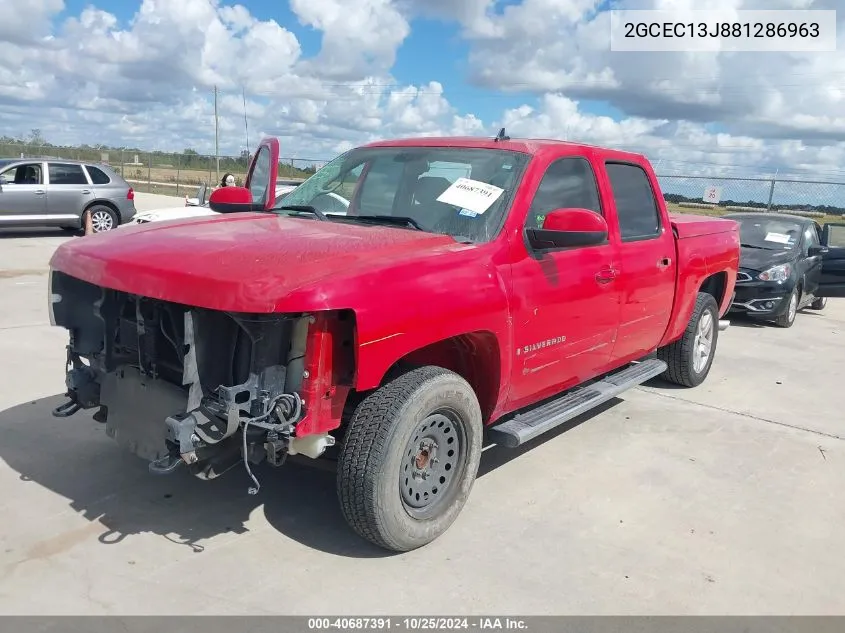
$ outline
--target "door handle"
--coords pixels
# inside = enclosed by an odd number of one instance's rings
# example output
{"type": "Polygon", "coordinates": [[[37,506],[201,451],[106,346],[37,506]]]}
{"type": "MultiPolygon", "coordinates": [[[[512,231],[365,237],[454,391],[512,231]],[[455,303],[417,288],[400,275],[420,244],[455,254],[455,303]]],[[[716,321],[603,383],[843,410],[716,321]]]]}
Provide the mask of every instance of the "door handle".
{"type": "Polygon", "coordinates": [[[39,190],[35,190],[34,193],[36,195],[41,195],[45,194],[45,190],[41,189],[37,189],[39,190]]]}
{"type": "Polygon", "coordinates": [[[671,265],[671,258],[667,257],[665,257],[657,261],[657,267],[661,269],[665,269],[671,265]]]}
{"type": "Polygon", "coordinates": [[[599,271],[595,276],[597,282],[603,284],[608,283],[615,279],[617,275],[617,271],[612,268],[604,268],[599,271]]]}
{"type": "Polygon", "coordinates": [[[83,189],[81,193],[84,194],[90,194],[93,192],[89,189],[83,189]]]}

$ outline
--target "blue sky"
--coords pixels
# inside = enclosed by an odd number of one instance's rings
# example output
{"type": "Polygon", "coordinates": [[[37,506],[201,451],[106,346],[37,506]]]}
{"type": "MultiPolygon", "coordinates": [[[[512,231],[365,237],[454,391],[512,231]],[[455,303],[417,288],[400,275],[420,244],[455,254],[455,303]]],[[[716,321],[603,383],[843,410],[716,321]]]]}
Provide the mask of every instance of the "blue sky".
{"type": "MultiPolygon", "coordinates": [[[[290,157],[328,159],[350,146],[384,137],[442,134],[494,135],[503,124],[512,136],[562,138],[643,152],[666,173],[769,177],[775,173],[822,180],[845,180],[845,94],[837,82],[845,76],[845,50],[827,54],[620,53],[609,50],[608,0],[241,0],[28,0],[27,12],[0,10],[0,55],[17,63],[0,67],[0,136],[36,129],[56,144],[101,143],[154,150],[214,152],[212,86],[220,86],[220,153],[237,155],[245,146],[241,87],[246,87],[251,142],[266,134],[278,136],[290,157]]],[[[656,8],[662,0],[613,0],[613,8],[656,8]]],[[[756,7],[755,0],[731,0],[732,7],[756,7]]],[[[772,8],[788,8],[792,0],[770,0],[772,8]]],[[[838,28],[845,31],[845,12],[840,12],[838,28]]],[[[826,0],[807,0],[807,6],[823,5],[826,0]]]]}
{"type": "MultiPolygon", "coordinates": [[[[494,120],[503,110],[518,107],[524,104],[537,105],[537,96],[535,92],[510,90],[506,92],[474,85],[466,79],[470,73],[467,62],[470,52],[470,43],[461,36],[462,27],[460,23],[428,18],[415,18],[410,34],[398,49],[395,63],[390,72],[400,83],[419,85],[435,80],[442,84],[451,103],[462,113],[472,113],[484,120],[494,120]]],[[[313,57],[319,53],[322,39],[321,31],[302,24],[285,0],[239,0],[238,4],[245,6],[254,17],[260,20],[274,20],[296,35],[304,56],[313,57]]],[[[93,0],[93,4],[108,11],[118,18],[121,27],[128,27],[138,7],[136,3],[129,0],[93,0]]],[[[580,101],[580,109],[585,112],[618,120],[624,119],[624,112],[605,101],[587,99],[580,101]]],[[[80,14],[84,8],[92,5],[92,0],[65,0],[65,10],[55,16],[54,24],[58,27],[65,18],[80,14]]],[[[495,0],[495,12],[500,14],[509,6],[518,6],[521,0],[495,0]]],[[[603,0],[597,4],[597,11],[607,10],[614,3],[610,0],[603,0]]],[[[718,124],[707,124],[715,131],[720,131],[718,124]]]]}

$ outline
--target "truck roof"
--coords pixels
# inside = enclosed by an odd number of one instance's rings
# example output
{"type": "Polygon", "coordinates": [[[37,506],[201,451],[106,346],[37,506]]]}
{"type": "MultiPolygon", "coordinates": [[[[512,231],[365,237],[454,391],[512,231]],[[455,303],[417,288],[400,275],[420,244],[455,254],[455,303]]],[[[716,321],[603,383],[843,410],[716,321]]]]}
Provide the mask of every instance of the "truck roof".
{"type": "Polygon", "coordinates": [[[577,154],[591,153],[600,156],[638,162],[646,160],[645,156],[641,154],[582,143],[572,142],[555,139],[529,138],[511,138],[507,140],[496,140],[491,137],[477,137],[446,136],[442,137],[414,137],[394,139],[372,142],[362,147],[448,147],[508,150],[534,155],[550,149],[564,150],[568,153],[577,154]]]}

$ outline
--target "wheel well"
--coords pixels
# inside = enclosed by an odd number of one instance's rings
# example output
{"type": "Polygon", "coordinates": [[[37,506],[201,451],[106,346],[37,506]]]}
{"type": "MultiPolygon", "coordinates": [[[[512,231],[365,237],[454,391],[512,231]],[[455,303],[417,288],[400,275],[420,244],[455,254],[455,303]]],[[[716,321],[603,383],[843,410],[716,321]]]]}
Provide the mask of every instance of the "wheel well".
{"type": "Polygon", "coordinates": [[[488,421],[496,405],[501,381],[501,365],[499,344],[495,335],[490,332],[480,331],[460,335],[439,341],[409,353],[391,366],[382,382],[411,367],[430,365],[439,366],[454,372],[463,377],[473,389],[478,399],[484,421],[488,421]]]}
{"type": "Polygon", "coordinates": [[[715,298],[717,305],[721,307],[727,286],[727,273],[723,271],[709,276],[704,281],[699,291],[711,295],[715,298]]]}

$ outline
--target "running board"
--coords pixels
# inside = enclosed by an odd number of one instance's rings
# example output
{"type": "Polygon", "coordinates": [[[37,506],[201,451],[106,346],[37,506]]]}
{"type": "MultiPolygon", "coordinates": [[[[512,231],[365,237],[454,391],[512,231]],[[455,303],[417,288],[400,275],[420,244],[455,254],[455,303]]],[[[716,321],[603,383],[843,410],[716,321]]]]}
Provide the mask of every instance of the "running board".
{"type": "Polygon", "coordinates": [[[533,410],[519,414],[508,420],[490,427],[488,436],[495,444],[509,448],[515,448],[572,419],[610,400],[626,390],[639,385],[663,373],[667,368],[667,363],[658,359],[647,359],[633,364],[620,371],[609,374],[594,383],[572,389],[555,399],[533,410]]]}

